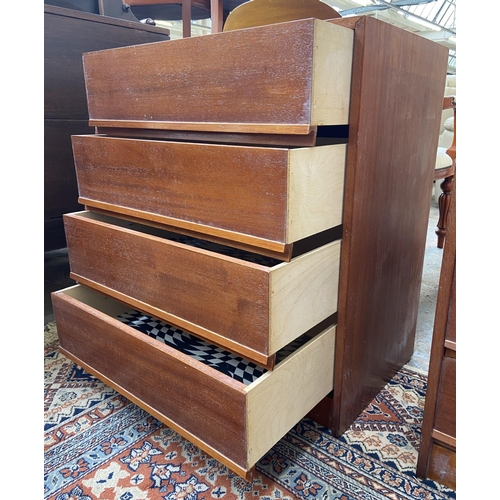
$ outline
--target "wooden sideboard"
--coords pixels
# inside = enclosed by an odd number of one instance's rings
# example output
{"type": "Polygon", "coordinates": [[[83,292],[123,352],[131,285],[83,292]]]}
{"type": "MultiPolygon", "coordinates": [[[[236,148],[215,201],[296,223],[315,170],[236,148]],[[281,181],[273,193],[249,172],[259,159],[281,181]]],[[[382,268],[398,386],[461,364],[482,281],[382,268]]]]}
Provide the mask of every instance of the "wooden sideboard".
{"type": "Polygon", "coordinates": [[[71,144],[71,135],[93,133],[93,128],[88,125],[88,113],[82,63],[82,53],[96,50],[165,40],[169,40],[169,31],[135,22],[117,19],[45,4],[44,9],[44,245],[45,251],[66,247],[62,214],[84,208],[78,201],[78,191],[71,144]]]}
{"type": "Polygon", "coordinates": [[[447,57],[446,48],[380,21],[364,16],[328,21],[308,19],[181,40],[95,52],[84,56],[90,124],[96,127],[97,135],[72,137],[83,212],[65,215],[71,272],[78,285],[52,294],[62,352],[243,476],[249,475],[255,462],[306,413],[340,436],[412,354],[413,350],[447,57]],[[160,320],[269,369],[248,387],[157,341],[160,320]],[[123,321],[124,306],[149,316],[155,338],[140,333],[123,321]],[[303,337],[308,341],[282,361],[279,353],[303,337]],[[138,66],[125,64],[136,56],[138,66]]]}
{"type": "Polygon", "coordinates": [[[451,195],[451,203],[448,219],[449,223],[444,247],[435,318],[423,422],[417,469],[417,475],[424,479],[429,478],[456,490],[456,188],[451,195]]]}

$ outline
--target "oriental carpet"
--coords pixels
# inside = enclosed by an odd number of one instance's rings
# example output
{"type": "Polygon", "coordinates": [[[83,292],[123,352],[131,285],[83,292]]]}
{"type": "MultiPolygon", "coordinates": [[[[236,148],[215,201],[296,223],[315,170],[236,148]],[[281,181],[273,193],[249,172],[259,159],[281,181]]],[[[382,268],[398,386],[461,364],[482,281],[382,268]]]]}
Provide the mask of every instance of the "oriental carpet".
{"type": "Polygon", "coordinates": [[[456,498],[455,492],[431,481],[419,481],[415,474],[426,387],[426,375],[405,366],[384,388],[340,439],[334,438],[329,430],[308,419],[303,419],[258,462],[252,481],[247,482],[131,402],[83,370],[59,352],[57,334],[54,322],[45,326],[44,465],[44,499],[49,500],[200,500],[204,499],[245,500],[260,498],[265,500],[290,499],[356,500],[405,499],[447,500],[456,498]]]}

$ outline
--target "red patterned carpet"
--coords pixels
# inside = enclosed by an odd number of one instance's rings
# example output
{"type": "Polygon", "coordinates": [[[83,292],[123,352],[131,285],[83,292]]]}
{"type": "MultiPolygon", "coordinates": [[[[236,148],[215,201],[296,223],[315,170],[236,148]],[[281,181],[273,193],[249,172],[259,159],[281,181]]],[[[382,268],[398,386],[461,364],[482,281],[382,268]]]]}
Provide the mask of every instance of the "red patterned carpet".
{"type": "Polygon", "coordinates": [[[44,498],[48,500],[199,500],[203,499],[246,500],[260,498],[265,500],[292,499],[375,500],[388,498],[394,500],[405,499],[434,500],[456,498],[455,492],[430,481],[421,482],[415,478],[415,473],[426,386],[426,375],[404,367],[363,412],[341,439],[334,438],[328,430],[307,419],[301,421],[258,463],[252,482],[245,481],[160,422],[60,354],[55,331],[46,327],[45,358],[45,475],[44,498]]]}

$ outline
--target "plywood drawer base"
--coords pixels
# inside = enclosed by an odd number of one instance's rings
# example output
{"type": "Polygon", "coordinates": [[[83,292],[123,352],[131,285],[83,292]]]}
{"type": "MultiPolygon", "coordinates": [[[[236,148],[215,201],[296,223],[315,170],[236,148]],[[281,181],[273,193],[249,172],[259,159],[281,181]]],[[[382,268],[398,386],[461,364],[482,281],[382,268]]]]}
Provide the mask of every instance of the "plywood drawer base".
{"type": "Polygon", "coordinates": [[[333,388],[333,366],[335,335],[335,326],[328,327],[251,384],[246,385],[231,378],[171,347],[149,337],[115,318],[129,309],[125,305],[87,287],[77,285],[54,293],[52,297],[62,352],[95,375],[239,474],[245,477],[257,461],[333,388]]]}
{"type": "MultiPolygon", "coordinates": [[[[215,245],[202,248],[183,243],[180,236],[140,225],[90,212],[64,215],[71,273],[71,277],[80,283],[90,286],[130,305],[266,366],[272,365],[271,357],[281,348],[317,324],[334,314],[337,308],[340,241],[335,241],[304,254],[287,263],[255,256],[259,261],[255,262],[236,257],[243,254],[228,248],[230,255],[211,250],[223,248],[215,245]]],[[[199,246],[204,242],[195,241],[199,246]]]]}

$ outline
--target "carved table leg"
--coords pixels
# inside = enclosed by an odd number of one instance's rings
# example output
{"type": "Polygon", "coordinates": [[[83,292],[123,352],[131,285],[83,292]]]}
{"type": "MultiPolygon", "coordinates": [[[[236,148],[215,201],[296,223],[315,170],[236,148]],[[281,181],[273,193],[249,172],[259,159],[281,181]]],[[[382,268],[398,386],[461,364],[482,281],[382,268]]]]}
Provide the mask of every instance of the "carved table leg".
{"type": "Polygon", "coordinates": [[[450,197],[454,182],[454,175],[445,178],[440,186],[442,191],[438,201],[439,209],[439,219],[437,225],[437,230],[435,231],[438,237],[437,247],[441,249],[443,248],[446,234],[447,221],[447,217],[451,199],[450,197]]]}

